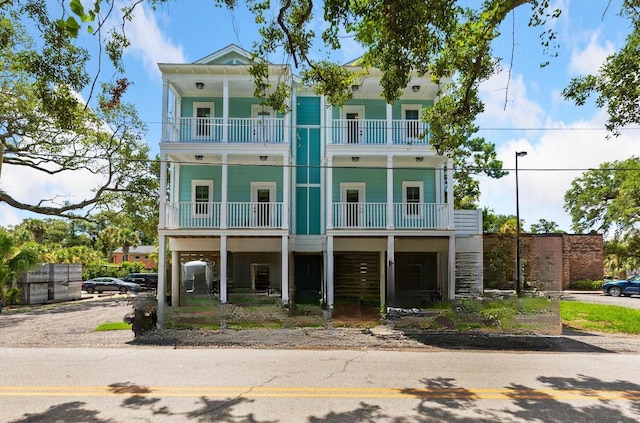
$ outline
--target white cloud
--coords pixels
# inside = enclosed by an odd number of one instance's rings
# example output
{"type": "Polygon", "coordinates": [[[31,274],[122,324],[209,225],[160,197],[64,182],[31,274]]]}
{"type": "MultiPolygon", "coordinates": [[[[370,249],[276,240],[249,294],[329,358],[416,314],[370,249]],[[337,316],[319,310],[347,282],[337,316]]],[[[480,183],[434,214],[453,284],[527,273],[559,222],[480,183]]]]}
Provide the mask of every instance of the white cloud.
{"type": "MultiPolygon", "coordinates": [[[[49,175],[42,172],[37,172],[32,169],[21,166],[11,166],[4,164],[2,170],[2,178],[0,182],[0,187],[7,193],[21,202],[34,204],[44,199],[52,199],[52,202],[44,204],[54,206],[59,205],[66,201],[76,202],[93,195],[91,190],[104,180],[103,176],[93,174],[87,171],[68,171],[53,175],[49,175]]],[[[21,222],[25,218],[34,216],[33,214],[12,208],[5,204],[0,204],[0,225],[5,226],[14,225],[21,222]]],[[[44,218],[38,214],[37,218],[44,218]]]]}
{"type": "Polygon", "coordinates": [[[569,70],[571,74],[578,75],[583,75],[596,73],[607,57],[615,52],[614,44],[608,41],[602,41],[600,38],[600,30],[592,32],[587,32],[583,35],[588,41],[587,45],[582,49],[576,50],[572,53],[569,64],[569,70]]]}
{"type": "Polygon", "coordinates": [[[526,128],[539,127],[542,120],[543,109],[528,98],[527,90],[521,74],[516,75],[509,81],[507,72],[502,72],[482,84],[480,88],[480,95],[485,104],[485,111],[478,117],[477,122],[484,127],[499,127],[508,126],[520,128],[526,128]],[[505,105],[505,95],[507,100],[505,105]]]}
{"type": "Polygon", "coordinates": [[[153,11],[148,8],[145,4],[139,4],[135,10],[135,15],[132,21],[127,24],[126,33],[131,43],[130,47],[127,49],[127,53],[139,56],[143,63],[145,70],[152,78],[159,79],[160,73],[157,67],[157,63],[186,63],[187,61],[184,54],[183,47],[175,44],[161,31],[153,11]]]}
{"type": "Polygon", "coordinates": [[[528,139],[520,138],[509,140],[497,148],[498,158],[504,162],[504,168],[511,171],[509,175],[499,180],[481,178],[481,207],[487,207],[499,214],[516,215],[515,190],[515,151],[527,151],[528,155],[518,159],[519,176],[520,217],[525,220],[525,229],[542,218],[554,221],[563,229],[569,231],[571,223],[569,215],[563,210],[565,194],[574,179],[581,176],[587,169],[599,167],[604,161],[623,160],[633,155],[640,155],[640,133],[633,131],[624,132],[619,138],[606,139],[606,132],[595,128],[603,128],[604,115],[600,113],[590,121],[579,121],[566,125],[561,122],[550,123],[546,126],[552,128],[528,139]]]}

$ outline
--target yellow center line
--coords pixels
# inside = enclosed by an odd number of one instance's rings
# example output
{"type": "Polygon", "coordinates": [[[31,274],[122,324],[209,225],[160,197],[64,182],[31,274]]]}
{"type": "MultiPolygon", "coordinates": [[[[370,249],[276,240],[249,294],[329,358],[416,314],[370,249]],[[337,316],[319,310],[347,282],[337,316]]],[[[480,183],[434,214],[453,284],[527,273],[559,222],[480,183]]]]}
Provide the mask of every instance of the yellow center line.
{"type": "Polygon", "coordinates": [[[124,386],[0,386],[0,397],[88,396],[97,397],[122,396],[181,397],[223,397],[300,398],[396,398],[433,400],[438,399],[467,399],[480,400],[497,399],[516,400],[520,399],[543,400],[549,399],[558,400],[640,400],[640,391],[600,390],[524,389],[494,388],[399,388],[383,387],[379,388],[359,387],[215,387],[201,386],[187,387],[122,385],[124,386]]]}

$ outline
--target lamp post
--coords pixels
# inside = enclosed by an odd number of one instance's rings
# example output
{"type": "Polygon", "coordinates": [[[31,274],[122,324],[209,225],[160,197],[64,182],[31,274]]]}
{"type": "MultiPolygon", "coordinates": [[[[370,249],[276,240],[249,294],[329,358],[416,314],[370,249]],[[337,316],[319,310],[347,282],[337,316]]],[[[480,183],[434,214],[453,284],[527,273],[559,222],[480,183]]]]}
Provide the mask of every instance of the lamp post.
{"type": "Polygon", "coordinates": [[[523,157],[527,155],[526,151],[515,152],[515,167],[516,189],[516,279],[516,293],[519,298],[522,294],[521,266],[520,241],[520,226],[519,203],[518,171],[518,157],[523,157]]]}

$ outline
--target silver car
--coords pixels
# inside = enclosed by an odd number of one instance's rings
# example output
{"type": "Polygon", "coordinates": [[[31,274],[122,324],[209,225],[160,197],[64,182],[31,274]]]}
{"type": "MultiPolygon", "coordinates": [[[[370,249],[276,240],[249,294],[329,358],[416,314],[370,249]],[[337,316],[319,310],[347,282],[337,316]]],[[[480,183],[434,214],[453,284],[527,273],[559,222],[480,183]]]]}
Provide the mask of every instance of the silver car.
{"type": "Polygon", "coordinates": [[[140,291],[140,284],[125,281],[121,279],[110,277],[98,277],[82,282],[82,290],[90,294],[95,292],[100,293],[107,291],[116,291],[123,294],[131,291],[136,292],[140,291]]]}

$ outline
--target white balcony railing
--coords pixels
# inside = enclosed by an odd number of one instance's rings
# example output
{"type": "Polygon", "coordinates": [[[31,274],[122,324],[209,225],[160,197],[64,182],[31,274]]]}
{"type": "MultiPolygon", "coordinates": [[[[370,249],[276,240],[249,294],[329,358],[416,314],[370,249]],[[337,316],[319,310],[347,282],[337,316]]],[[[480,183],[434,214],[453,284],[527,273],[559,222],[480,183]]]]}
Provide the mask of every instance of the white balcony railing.
{"type": "Polygon", "coordinates": [[[378,145],[388,144],[409,145],[413,144],[418,145],[428,145],[428,124],[417,120],[392,120],[390,129],[387,120],[363,119],[334,119],[332,122],[332,144],[355,144],[378,145]]]}
{"type": "Polygon", "coordinates": [[[334,203],[333,212],[333,225],[335,229],[381,229],[385,228],[404,229],[449,229],[449,205],[445,203],[393,203],[393,225],[387,225],[387,203],[334,203]]]}
{"type": "Polygon", "coordinates": [[[445,203],[396,203],[394,206],[394,227],[400,229],[447,229],[449,226],[449,205],[445,203]]]}
{"type": "Polygon", "coordinates": [[[178,118],[170,121],[167,142],[192,142],[215,143],[225,142],[234,143],[284,143],[284,118],[267,118],[261,117],[259,118],[229,118],[227,125],[227,139],[225,140],[224,122],[223,118],[178,118]]]}
{"type": "MultiPolygon", "coordinates": [[[[227,228],[255,229],[266,228],[282,228],[283,217],[282,212],[283,208],[282,203],[242,202],[227,203],[227,228]]],[[[179,228],[183,229],[196,228],[205,228],[212,229],[221,228],[224,222],[221,221],[221,203],[206,203],[179,202],[166,204],[167,216],[167,228],[179,228]]]]}
{"type": "Polygon", "coordinates": [[[333,224],[334,228],[339,228],[378,229],[387,227],[386,220],[387,203],[334,203],[333,212],[333,224]]]}

